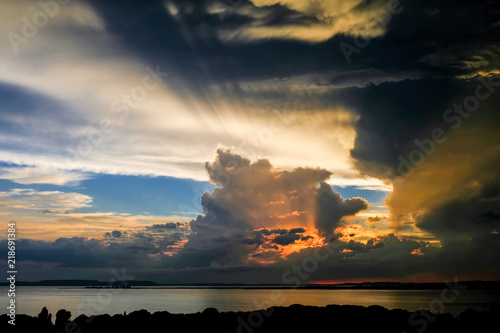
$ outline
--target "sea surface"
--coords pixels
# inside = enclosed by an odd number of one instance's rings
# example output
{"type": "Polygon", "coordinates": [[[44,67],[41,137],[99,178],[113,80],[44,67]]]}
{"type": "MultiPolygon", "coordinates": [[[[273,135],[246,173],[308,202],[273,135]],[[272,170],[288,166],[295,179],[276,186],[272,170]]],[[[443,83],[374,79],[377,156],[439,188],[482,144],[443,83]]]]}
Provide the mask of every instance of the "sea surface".
{"type": "MultiPolygon", "coordinates": [[[[81,314],[91,315],[107,313],[112,315],[136,310],[145,309],[151,312],[166,311],[173,313],[195,313],[210,307],[223,311],[251,311],[276,306],[288,306],[294,304],[325,306],[329,304],[370,306],[378,305],[391,309],[399,308],[411,311],[425,309],[435,312],[450,313],[456,316],[468,307],[484,310],[486,305],[498,304],[500,300],[500,290],[461,290],[460,295],[453,300],[453,291],[448,291],[442,299],[442,290],[373,290],[275,289],[271,288],[261,289],[232,289],[137,287],[130,289],[88,289],[81,287],[38,287],[18,286],[16,292],[16,314],[37,315],[45,305],[54,316],[59,309],[70,310],[74,319],[81,314]]],[[[7,287],[0,287],[2,302],[0,314],[7,314],[7,287]]]]}

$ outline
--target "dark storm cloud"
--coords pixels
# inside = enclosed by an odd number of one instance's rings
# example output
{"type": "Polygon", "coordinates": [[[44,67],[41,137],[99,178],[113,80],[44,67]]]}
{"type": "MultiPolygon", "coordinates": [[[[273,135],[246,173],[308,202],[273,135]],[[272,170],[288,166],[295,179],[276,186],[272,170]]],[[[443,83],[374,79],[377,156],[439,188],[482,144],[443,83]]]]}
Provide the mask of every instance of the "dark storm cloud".
{"type": "Polygon", "coordinates": [[[108,243],[100,240],[92,239],[87,239],[80,237],[75,237],[71,238],[60,238],[54,241],[39,241],[27,239],[22,239],[17,241],[18,246],[17,257],[18,261],[32,261],[44,263],[52,263],[58,266],[71,268],[110,267],[115,267],[121,265],[129,264],[140,265],[141,260],[141,256],[154,251],[154,247],[145,242],[139,242],[132,244],[118,243],[114,242],[108,243]]]}
{"type": "MultiPolygon", "coordinates": [[[[330,255],[327,260],[318,264],[318,270],[308,276],[308,280],[343,280],[348,279],[352,276],[357,276],[361,278],[373,279],[375,277],[383,277],[387,278],[407,276],[425,271],[425,268],[421,266],[421,257],[410,254],[417,249],[427,249],[426,244],[407,240],[403,240],[393,235],[389,235],[378,239],[372,240],[365,245],[360,243],[353,242],[337,244],[340,251],[346,249],[354,252],[336,252],[330,255]]],[[[314,258],[314,251],[311,249],[305,249],[299,253],[291,255],[287,264],[293,264],[301,265],[305,258],[311,257],[314,258]]]]}
{"type": "MultiPolygon", "coordinates": [[[[241,283],[254,283],[258,281],[264,283],[304,283],[321,280],[343,280],[353,278],[381,278],[396,279],[424,272],[432,272],[449,278],[453,274],[460,274],[463,270],[463,265],[474,265],[473,271],[495,272],[495,267],[491,266],[496,254],[489,254],[482,260],[477,260],[476,256],[489,248],[479,241],[474,247],[469,244],[462,249],[462,256],[452,255],[449,250],[459,250],[453,247],[435,248],[427,243],[401,239],[393,235],[389,235],[369,240],[367,244],[352,241],[348,242],[336,241],[328,245],[334,251],[323,248],[307,248],[288,256],[287,260],[283,260],[265,266],[257,265],[220,266],[208,267],[206,263],[215,260],[214,252],[186,253],[172,257],[162,256],[163,263],[156,261],[145,255],[150,253],[151,248],[147,246],[114,243],[107,245],[97,240],[86,240],[81,238],[61,239],[51,242],[24,240],[20,243],[24,249],[20,254],[20,260],[26,260],[26,272],[37,267],[31,267],[30,262],[50,262],[58,264],[54,269],[66,268],[65,273],[69,274],[67,268],[72,268],[77,272],[92,276],[94,268],[126,267],[128,274],[157,281],[175,283],[181,281],[186,283],[215,282],[233,283],[237,281],[241,283]],[[304,263],[318,257],[317,254],[322,254],[316,270],[307,272],[302,269],[302,278],[297,280],[298,276],[291,273],[293,267],[303,267],[304,263]],[[186,268],[182,260],[189,260],[191,268],[186,268]],[[418,249],[423,255],[411,254],[418,249]],[[169,264],[167,271],[164,267],[165,263],[169,264]]],[[[275,258],[275,251],[265,251],[252,256],[262,260],[275,258]]]]}
{"type": "Polygon", "coordinates": [[[419,217],[416,225],[421,229],[432,233],[442,240],[442,246],[435,261],[442,263],[442,267],[434,269],[457,274],[463,274],[461,267],[466,267],[469,274],[483,275],[493,279],[498,272],[497,264],[500,259],[500,236],[497,231],[500,226],[500,209],[500,197],[486,197],[478,195],[467,199],[460,199],[452,200],[419,217]]]}
{"type": "Polygon", "coordinates": [[[422,150],[416,143],[432,138],[432,132],[437,128],[442,129],[447,135],[456,129],[452,128],[465,122],[479,126],[500,121],[500,116],[494,111],[500,103],[500,93],[494,92],[486,101],[481,101],[480,108],[474,118],[453,120],[449,118],[458,113],[447,114],[449,109],[453,109],[455,104],[463,104],[464,99],[470,96],[474,96],[476,88],[482,82],[476,79],[466,81],[455,79],[434,79],[430,78],[425,80],[400,82],[396,84],[386,84],[361,90],[355,89],[347,89],[340,93],[347,105],[357,110],[361,116],[356,128],[358,136],[351,154],[356,160],[357,167],[365,174],[383,178],[391,178],[397,176],[403,176],[408,169],[399,168],[403,157],[406,161],[414,150],[422,150]]]}
{"type": "Polygon", "coordinates": [[[272,242],[279,245],[286,246],[284,245],[289,245],[294,243],[301,238],[301,236],[297,234],[288,234],[284,235],[280,235],[274,238],[272,242]]]}
{"type": "MultiPolygon", "coordinates": [[[[126,3],[115,1],[92,1],[93,5],[103,16],[108,29],[123,40],[123,45],[152,64],[162,64],[174,73],[191,78],[193,87],[197,85],[194,81],[217,82],[233,79],[241,79],[289,77],[309,73],[375,68],[389,70],[431,70],[440,74],[448,73],[449,62],[426,62],[425,58],[449,48],[448,54],[457,56],[462,52],[472,53],[474,49],[480,54],[498,35],[498,13],[492,1],[480,5],[471,2],[442,1],[438,3],[431,1],[421,1],[417,4],[405,1],[400,2],[405,9],[400,13],[392,16],[384,36],[370,39],[370,43],[354,56],[351,65],[346,62],[339,45],[343,41],[354,45],[353,37],[340,34],[320,43],[307,43],[294,40],[257,40],[249,44],[232,45],[219,40],[216,33],[220,28],[235,30],[255,20],[252,16],[242,17],[236,10],[228,11],[223,19],[206,11],[215,1],[170,1],[178,10],[175,15],[168,12],[164,1],[130,1],[126,3]],[[461,50],[458,54],[452,45],[461,50]]],[[[315,20],[302,13],[278,5],[256,8],[250,1],[243,1],[237,7],[252,12],[259,12],[259,19],[265,18],[267,26],[282,26],[289,23],[309,25],[315,20]]]]}
{"type": "MultiPolygon", "coordinates": [[[[417,3],[402,2],[406,8],[401,13],[392,17],[387,33],[383,38],[371,40],[369,45],[361,50],[360,55],[353,55],[353,66],[376,66],[380,68],[390,68],[389,62],[393,63],[393,68],[426,72],[426,77],[419,80],[391,83],[359,89],[348,89],[331,96],[339,99],[360,113],[361,117],[357,125],[357,140],[351,155],[356,159],[357,167],[364,173],[379,177],[386,178],[397,174],[398,156],[405,156],[415,148],[414,140],[428,136],[431,130],[437,127],[442,127],[446,130],[451,125],[443,122],[443,113],[455,103],[461,102],[467,95],[473,94],[477,82],[471,82],[458,77],[472,76],[481,71],[487,72],[498,69],[499,50],[496,48],[500,27],[497,23],[500,18],[500,13],[491,0],[480,4],[474,2],[462,1],[457,2],[445,1],[435,2],[425,1],[417,3]]],[[[498,105],[498,94],[481,106],[482,110],[498,105]]],[[[482,116],[485,121],[498,121],[498,116],[491,114],[482,116]]]]}
{"type": "Polygon", "coordinates": [[[292,244],[301,239],[303,238],[300,234],[304,233],[306,230],[302,228],[293,228],[295,229],[285,230],[285,232],[280,231],[279,235],[275,237],[272,239],[272,243],[284,246],[292,244]]]}
{"type": "Polygon", "coordinates": [[[500,220],[500,214],[496,214],[490,211],[486,213],[480,215],[480,217],[487,219],[500,220]]]}
{"type": "MultiPolygon", "coordinates": [[[[161,228],[169,223],[161,225],[147,226],[143,232],[133,232],[116,230],[104,233],[104,239],[90,239],[82,237],[64,238],[59,238],[54,241],[46,241],[26,239],[21,239],[16,242],[18,246],[17,259],[23,262],[51,263],[58,267],[75,268],[108,268],[124,266],[136,269],[161,265],[161,258],[166,251],[173,252],[185,238],[189,231],[178,228],[175,222],[176,228],[161,228]],[[157,231],[160,226],[161,232],[159,236],[157,231]]],[[[1,241],[1,245],[7,241],[1,241]]]]}
{"type": "MultiPolygon", "coordinates": [[[[206,8],[215,2],[211,0],[203,1],[188,1],[174,2],[177,8],[184,8],[176,15],[169,14],[162,0],[145,2],[139,1],[129,1],[125,3],[116,1],[102,2],[93,0],[92,5],[104,18],[108,30],[122,39],[123,47],[153,65],[159,64],[162,68],[166,68],[179,80],[186,79],[185,83],[195,90],[203,90],[204,83],[222,82],[255,79],[287,77],[315,72],[348,67],[338,46],[339,39],[328,44],[319,46],[297,41],[269,41],[265,40],[247,45],[234,45],[221,42],[216,34],[219,28],[236,29],[247,23],[247,19],[236,16],[234,12],[222,21],[217,15],[206,13],[206,8]]],[[[287,19],[304,20],[304,24],[308,23],[304,15],[293,14],[288,10],[278,5],[271,8],[258,8],[271,18],[270,23],[278,25],[287,19]]],[[[244,0],[240,6],[254,8],[250,2],[244,0]]]]}
{"type": "Polygon", "coordinates": [[[486,182],[482,184],[480,195],[482,198],[487,199],[491,198],[491,199],[495,198],[500,197],[500,180],[498,177],[497,179],[493,179],[486,182]]]}
{"type": "Polygon", "coordinates": [[[490,184],[486,184],[481,190],[479,195],[466,199],[452,200],[442,205],[430,212],[420,217],[417,221],[417,226],[422,229],[429,231],[437,235],[446,242],[452,242],[463,237],[472,239],[486,235],[494,235],[494,231],[500,227],[500,194],[493,192],[489,192],[490,184]],[[488,190],[484,191],[485,186],[488,190]]]}
{"type": "Polygon", "coordinates": [[[313,237],[309,236],[304,236],[300,235],[306,232],[305,228],[282,229],[273,229],[271,230],[263,228],[265,229],[255,230],[253,231],[251,236],[243,239],[241,241],[243,244],[254,245],[258,248],[261,247],[278,249],[274,244],[285,246],[294,243],[298,240],[306,240],[313,237]]]}
{"type": "Polygon", "coordinates": [[[443,122],[442,115],[447,108],[452,105],[454,96],[465,88],[456,81],[428,79],[417,81],[407,81],[362,89],[348,89],[341,93],[348,105],[352,107],[360,113],[361,117],[356,126],[358,135],[351,154],[356,160],[357,166],[363,173],[380,177],[385,177],[396,174],[399,162],[398,157],[414,148],[414,140],[418,138],[430,128],[443,122]]]}
{"type": "Polygon", "coordinates": [[[307,231],[303,228],[294,228],[292,229],[273,229],[271,230],[267,229],[263,229],[255,231],[255,233],[260,233],[268,236],[274,234],[281,235],[292,234],[303,233],[307,231]]]}

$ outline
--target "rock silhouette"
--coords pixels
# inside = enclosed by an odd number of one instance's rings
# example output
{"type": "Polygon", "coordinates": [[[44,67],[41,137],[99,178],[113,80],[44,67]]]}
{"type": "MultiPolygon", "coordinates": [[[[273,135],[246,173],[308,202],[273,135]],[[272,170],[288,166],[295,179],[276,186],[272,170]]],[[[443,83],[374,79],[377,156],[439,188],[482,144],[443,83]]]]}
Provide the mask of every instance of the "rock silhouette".
{"type": "Polygon", "coordinates": [[[489,327],[495,327],[500,311],[480,311],[468,309],[455,318],[450,314],[434,314],[425,310],[414,312],[399,309],[389,310],[380,306],[371,306],[367,307],[346,305],[330,305],[323,307],[294,305],[287,307],[276,307],[250,312],[220,312],[214,308],[208,308],[201,312],[189,314],[173,314],[166,311],[151,313],[146,310],[135,311],[128,314],[117,314],[112,316],[108,314],[93,316],[81,315],[71,320],[71,313],[63,309],[57,312],[55,325],[51,321],[51,316],[45,307],[37,317],[17,314],[15,327],[7,323],[8,315],[0,315],[2,332],[64,333],[153,332],[207,332],[230,333],[302,332],[330,332],[341,333],[345,332],[422,333],[452,332],[457,333],[489,331],[489,327]]]}

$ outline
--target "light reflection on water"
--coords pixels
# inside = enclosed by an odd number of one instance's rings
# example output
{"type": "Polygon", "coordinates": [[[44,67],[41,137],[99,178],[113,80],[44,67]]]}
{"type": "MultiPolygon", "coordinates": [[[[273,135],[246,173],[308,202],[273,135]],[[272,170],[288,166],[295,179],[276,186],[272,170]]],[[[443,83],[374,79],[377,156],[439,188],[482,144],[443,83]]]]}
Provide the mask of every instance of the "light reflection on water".
{"type": "MultiPolygon", "coordinates": [[[[168,311],[172,313],[190,313],[202,311],[210,306],[222,311],[249,311],[269,307],[270,305],[285,306],[296,304],[323,306],[330,304],[344,304],[365,306],[378,305],[391,309],[400,308],[411,311],[422,309],[429,309],[430,301],[441,298],[441,290],[337,290],[303,289],[196,289],[189,288],[171,289],[166,288],[98,289],[92,289],[65,287],[34,287],[18,286],[16,292],[16,314],[37,315],[45,305],[54,316],[58,310],[63,308],[72,312],[74,318],[82,313],[89,315],[106,313],[115,314],[143,309],[153,312],[160,311],[168,311]]],[[[485,308],[479,304],[490,303],[498,303],[500,299],[500,291],[472,290],[461,290],[461,295],[452,304],[446,304],[443,312],[447,312],[457,315],[470,306],[480,310],[485,308]]],[[[0,287],[0,294],[6,295],[7,287],[0,287]]],[[[6,306],[2,306],[1,314],[7,313],[6,306]]]]}

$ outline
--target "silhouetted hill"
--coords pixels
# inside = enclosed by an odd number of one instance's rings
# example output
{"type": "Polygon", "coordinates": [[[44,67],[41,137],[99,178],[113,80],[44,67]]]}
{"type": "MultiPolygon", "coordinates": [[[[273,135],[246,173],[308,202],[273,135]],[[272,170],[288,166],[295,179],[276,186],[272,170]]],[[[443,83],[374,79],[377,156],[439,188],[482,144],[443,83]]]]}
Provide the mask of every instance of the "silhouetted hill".
{"type": "MultiPolygon", "coordinates": [[[[361,283],[347,283],[339,284],[317,285],[305,285],[304,288],[340,289],[383,289],[420,290],[441,290],[447,287],[447,283],[420,283],[388,282],[365,282],[361,283]]],[[[454,282],[448,282],[452,285],[456,283],[461,286],[465,286],[469,290],[496,290],[500,289],[500,281],[464,281],[454,282]]]]}
{"type": "MultiPolygon", "coordinates": [[[[229,289],[233,288],[238,289],[246,288],[257,289],[261,288],[266,289],[272,288],[273,289],[381,289],[388,290],[392,289],[409,290],[442,290],[448,286],[444,283],[416,283],[394,282],[371,282],[353,283],[331,284],[305,284],[297,286],[293,285],[259,284],[220,284],[216,283],[210,284],[161,284],[150,281],[140,281],[133,280],[125,282],[119,281],[114,282],[111,286],[121,286],[126,285],[134,287],[147,286],[152,286],[174,288],[214,288],[229,289]]],[[[100,287],[104,287],[109,286],[109,283],[95,280],[42,280],[44,281],[33,282],[17,281],[16,286],[82,286],[89,287],[93,286],[100,287]]],[[[458,282],[449,282],[453,284],[457,283],[461,286],[465,286],[469,290],[500,290],[500,281],[460,281],[458,282]]],[[[1,282],[0,286],[7,286],[9,282],[1,282]]]]}
{"type": "Polygon", "coordinates": [[[409,332],[442,333],[451,332],[455,333],[484,332],[491,331],[491,327],[497,327],[500,311],[477,311],[469,308],[457,317],[447,314],[434,314],[426,310],[412,313],[401,309],[389,310],[379,306],[366,307],[330,305],[323,307],[293,305],[289,307],[273,307],[263,310],[248,312],[219,312],[213,308],[209,308],[200,313],[186,314],[173,314],[165,311],[152,314],[145,310],[135,311],[128,314],[110,316],[106,314],[88,317],[83,314],[72,320],[70,311],[58,310],[54,322],[45,307],[37,317],[17,315],[15,326],[8,324],[8,315],[0,315],[0,325],[2,332],[28,332],[45,333],[76,332],[80,333],[137,332],[182,332],[255,333],[278,332],[297,333],[326,331],[338,333],[349,332],[394,333],[409,332]]]}
{"type": "MultiPolygon", "coordinates": [[[[113,286],[122,286],[126,285],[133,286],[158,286],[158,284],[154,282],[150,281],[134,281],[136,280],[128,281],[116,281],[111,283],[94,280],[41,280],[43,281],[32,282],[16,281],[16,286],[89,286],[87,287],[96,286],[100,287],[113,286]]],[[[2,286],[6,286],[9,284],[4,282],[0,284],[2,286]]]]}

